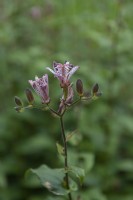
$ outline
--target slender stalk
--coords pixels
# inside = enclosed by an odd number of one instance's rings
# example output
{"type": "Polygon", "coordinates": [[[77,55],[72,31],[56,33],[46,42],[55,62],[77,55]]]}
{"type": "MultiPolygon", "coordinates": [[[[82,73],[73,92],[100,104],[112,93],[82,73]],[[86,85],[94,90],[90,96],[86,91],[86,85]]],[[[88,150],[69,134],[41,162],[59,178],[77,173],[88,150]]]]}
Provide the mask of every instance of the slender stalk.
{"type": "MultiPolygon", "coordinates": [[[[69,190],[70,189],[69,182],[68,171],[67,173],[68,165],[68,160],[67,147],[67,143],[65,133],[63,120],[63,116],[60,116],[60,120],[61,126],[62,136],[64,148],[65,159],[64,162],[64,167],[66,171],[65,175],[66,185],[67,189],[69,190]]],[[[72,197],[70,192],[69,191],[68,196],[69,200],[72,200],[72,197]]]]}
{"type": "Polygon", "coordinates": [[[59,116],[59,115],[56,111],[49,107],[49,110],[56,115],[59,116]]]}
{"type": "Polygon", "coordinates": [[[80,98],[73,102],[69,107],[71,107],[81,101],[81,96],[80,98]]]}

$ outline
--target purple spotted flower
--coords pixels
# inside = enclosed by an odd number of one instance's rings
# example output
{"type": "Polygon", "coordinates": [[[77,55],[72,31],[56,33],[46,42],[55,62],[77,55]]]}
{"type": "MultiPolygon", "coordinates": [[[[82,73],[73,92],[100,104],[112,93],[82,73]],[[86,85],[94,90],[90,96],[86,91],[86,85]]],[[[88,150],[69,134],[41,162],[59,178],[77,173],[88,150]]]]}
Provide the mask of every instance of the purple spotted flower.
{"type": "Polygon", "coordinates": [[[58,62],[53,62],[53,71],[51,68],[47,67],[48,70],[52,72],[55,76],[56,77],[57,77],[60,82],[61,87],[63,88],[68,87],[69,84],[70,86],[70,80],[69,82],[70,77],[74,74],[79,67],[80,66],[74,66],[68,62],[65,62],[65,64],[57,63],[58,62]]]}
{"type": "Polygon", "coordinates": [[[29,82],[37,94],[41,97],[42,103],[44,103],[48,104],[50,102],[49,91],[48,79],[48,75],[46,74],[41,78],[39,78],[36,76],[34,81],[30,80],[29,81],[29,82]]]}

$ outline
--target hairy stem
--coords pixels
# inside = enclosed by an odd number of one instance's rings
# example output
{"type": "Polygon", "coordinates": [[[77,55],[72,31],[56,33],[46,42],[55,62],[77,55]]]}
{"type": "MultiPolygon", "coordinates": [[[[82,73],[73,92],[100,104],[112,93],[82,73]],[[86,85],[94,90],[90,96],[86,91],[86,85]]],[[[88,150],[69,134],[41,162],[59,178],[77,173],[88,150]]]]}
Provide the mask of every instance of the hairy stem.
{"type": "MultiPolygon", "coordinates": [[[[60,120],[61,126],[62,135],[64,150],[64,154],[65,158],[64,163],[64,167],[66,171],[65,176],[66,186],[68,190],[70,189],[69,182],[68,171],[67,173],[68,165],[68,160],[67,147],[67,143],[64,129],[63,116],[60,116],[60,120]]],[[[68,196],[69,200],[72,200],[72,197],[70,192],[69,191],[68,196]]]]}

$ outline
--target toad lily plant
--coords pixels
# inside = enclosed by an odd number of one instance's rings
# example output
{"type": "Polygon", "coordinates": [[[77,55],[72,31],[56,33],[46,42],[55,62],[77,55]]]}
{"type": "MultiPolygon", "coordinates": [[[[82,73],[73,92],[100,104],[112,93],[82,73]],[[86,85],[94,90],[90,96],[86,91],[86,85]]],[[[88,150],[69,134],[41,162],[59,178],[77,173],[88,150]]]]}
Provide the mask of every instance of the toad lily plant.
{"type": "Polygon", "coordinates": [[[64,166],[61,168],[52,169],[46,165],[42,165],[36,169],[30,169],[30,171],[38,177],[43,186],[49,190],[53,194],[62,196],[62,198],[69,200],[82,200],[82,197],[77,196],[75,199],[72,193],[78,189],[79,185],[82,185],[85,174],[83,169],[77,166],[71,166],[68,162],[68,146],[67,144],[72,137],[74,133],[67,134],[65,133],[64,124],[64,116],[68,109],[72,108],[76,104],[82,101],[91,101],[101,96],[101,92],[99,91],[99,87],[97,83],[93,86],[90,92],[85,92],[83,86],[81,79],[77,79],[75,88],[76,94],[74,92],[73,85],[70,80],[71,76],[79,69],[79,66],[74,66],[68,62],[65,62],[64,64],[53,62],[53,70],[47,66],[47,68],[54,76],[54,77],[58,79],[59,83],[59,87],[62,91],[62,95],[59,99],[58,109],[54,110],[51,106],[51,100],[49,94],[49,86],[48,75],[46,74],[39,78],[36,75],[35,80],[29,80],[30,84],[41,100],[40,105],[36,105],[32,91],[28,88],[25,92],[28,100],[28,105],[24,106],[22,100],[17,96],[15,96],[15,101],[16,105],[15,110],[18,112],[24,111],[25,109],[38,108],[43,112],[47,109],[52,113],[54,117],[58,117],[60,121],[61,130],[62,144],[56,143],[57,149],[60,156],[63,157],[64,166]]]}

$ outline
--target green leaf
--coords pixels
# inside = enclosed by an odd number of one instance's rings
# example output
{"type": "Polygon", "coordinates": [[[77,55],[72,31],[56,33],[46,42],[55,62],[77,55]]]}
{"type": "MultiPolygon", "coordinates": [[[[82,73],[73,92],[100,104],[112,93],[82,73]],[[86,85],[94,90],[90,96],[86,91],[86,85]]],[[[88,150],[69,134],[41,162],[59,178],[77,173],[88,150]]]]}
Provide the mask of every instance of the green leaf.
{"type": "Polygon", "coordinates": [[[66,141],[69,141],[72,137],[74,135],[77,133],[77,130],[75,130],[71,132],[66,135],[66,141]]]}
{"type": "Polygon", "coordinates": [[[64,180],[64,175],[65,177],[64,170],[65,169],[52,169],[46,166],[47,165],[43,165],[38,168],[36,169],[30,169],[30,170],[33,174],[37,175],[37,176],[40,180],[42,185],[46,188],[51,192],[56,195],[67,195],[69,191],[65,188],[63,184],[64,180]]]}
{"type": "Polygon", "coordinates": [[[71,166],[68,170],[68,172],[71,172],[79,179],[80,183],[81,184],[82,184],[85,176],[85,172],[84,169],[74,166],[71,166]]]}
{"type": "Polygon", "coordinates": [[[64,155],[62,156],[66,155],[64,153],[64,147],[63,147],[58,143],[56,143],[57,148],[59,155],[64,155]]]}
{"type": "Polygon", "coordinates": [[[77,131],[79,130],[75,130],[67,134],[66,139],[66,141],[69,141],[71,145],[76,146],[82,141],[82,134],[77,131]]]}

